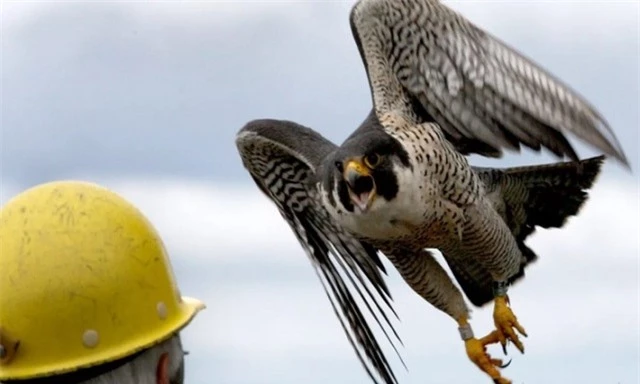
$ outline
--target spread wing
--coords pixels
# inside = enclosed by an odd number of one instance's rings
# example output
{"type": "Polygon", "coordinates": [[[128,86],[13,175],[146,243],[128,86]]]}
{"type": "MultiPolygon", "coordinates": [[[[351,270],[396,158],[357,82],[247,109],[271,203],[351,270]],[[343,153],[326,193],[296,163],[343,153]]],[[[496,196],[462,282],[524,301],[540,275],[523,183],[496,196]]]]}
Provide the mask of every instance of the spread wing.
{"type": "Polygon", "coordinates": [[[397,383],[395,375],[363,312],[356,301],[358,296],[400,357],[387,329],[391,331],[396,339],[401,342],[389,318],[387,310],[396,315],[390,303],[391,296],[380,272],[385,272],[376,250],[372,246],[359,241],[336,225],[316,195],[314,183],[316,171],[326,156],[336,149],[334,145],[315,132],[292,122],[271,120],[258,120],[249,123],[239,132],[236,141],[243,163],[262,192],[272,200],[290,226],[309,257],[338,318],[359,359],[374,382],[378,382],[373,373],[374,369],[385,384],[397,383]]]}
{"type": "Polygon", "coordinates": [[[389,112],[401,113],[407,120],[419,122],[436,121],[448,140],[462,153],[476,153],[499,158],[504,148],[516,150],[523,144],[537,151],[543,146],[560,157],[566,156],[577,161],[577,155],[564,134],[571,133],[629,166],[627,160],[615,135],[603,117],[582,97],[535,63],[436,0],[360,0],[352,9],[350,20],[353,34],[366,68],[375,108],[379,116],[389,112]]]}

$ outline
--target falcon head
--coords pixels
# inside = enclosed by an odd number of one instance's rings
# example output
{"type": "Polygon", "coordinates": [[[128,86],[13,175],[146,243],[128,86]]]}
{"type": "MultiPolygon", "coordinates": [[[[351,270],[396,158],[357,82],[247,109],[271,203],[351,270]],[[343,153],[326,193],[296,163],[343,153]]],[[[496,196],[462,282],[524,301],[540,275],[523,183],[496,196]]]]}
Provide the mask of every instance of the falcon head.
{"type": "Polygon", "coordinates": [[[394,199],[398,194],[400,188],[398,174],[402,169],[410,168],[409,156],[399,142],[383,131],[378,129],[352,136],[336,152],[332,160],[334,187],[341,205],[349,212],[354,212],[354,207],[357,207],[360,213],[366,213],[378,206],[394,199]]]}

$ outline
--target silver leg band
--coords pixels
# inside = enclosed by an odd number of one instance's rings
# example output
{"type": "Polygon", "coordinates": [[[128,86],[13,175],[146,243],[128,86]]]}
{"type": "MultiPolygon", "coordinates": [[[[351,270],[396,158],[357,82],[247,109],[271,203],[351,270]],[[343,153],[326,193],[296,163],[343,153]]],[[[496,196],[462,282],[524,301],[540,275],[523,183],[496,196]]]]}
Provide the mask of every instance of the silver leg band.
{"type": "Polygon", "coordinates": [[[463,341],[465,341],[474,338],[474,334],[472,329],[470,325],[469,324],[465,324],[465,325],[459,327],[458,329],[461,337],[463,341]]]}
{"type": "Polygon", "coordinates": [[[493,285],[493,293],[494,297],[504,296],[508,295],[507,294],[509,283],[505,281],[501,282],[494,282],[493,285]]]}

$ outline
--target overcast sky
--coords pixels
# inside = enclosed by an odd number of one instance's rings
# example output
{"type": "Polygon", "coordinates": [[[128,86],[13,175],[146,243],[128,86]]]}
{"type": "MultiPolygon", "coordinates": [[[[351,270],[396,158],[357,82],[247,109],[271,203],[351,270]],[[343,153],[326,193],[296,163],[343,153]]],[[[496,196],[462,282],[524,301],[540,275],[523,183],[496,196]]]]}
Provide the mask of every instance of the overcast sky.
{"type": "MultiPolygon", "coordinates": [[[[233,142],[236,133],[249,119],[268,117],[296,120],[339,142],[349,135],[370,109],[371,102],[365,73],[349,28],[348,15],[352,2],[184,2],[178,3],[90,2],[22,3],[3,1],[0,157],[0,199],[1,203],[25,188],[46,181],[69,178],[96,181],[119,192],[143,209],[165,238],[183,293],[204,299],[209,306],[184,333],[189,354],[188,382],[196,384],[321,383],[362,383],[368,379],[354,355],[300,246],[273,206],[263,197],[243,170],[233,142]]],[[[541,258],[529,271],[527,279],[512,290],[513,308],[530,335],[525,356],[513,354],[514,362],[504,373],[516,383],[637,383],[639,351],[638,282],[639,218],[638,155],[639,97],[639,7],[637,2],[459,1],[446,3],[549,69],[593,103],[612,124],[633,166],[633,175],[614,162],[608,163],[581,215],[561,230],[540,231],[529,241],[541,258]]],[[[468,362],[453,322],[414,294],[390,267],[389,280],[401,321],[397,326],[406,347],[402,350],[409,372],[396,365],[402,383],[484,382],[482,374],[468,362]]],[[[473,157],[473,163],[505,166],[552,161],[552,157],[527,151],[497,161],[473,157]]],[[[473,325],[479,335],[491,330],[491,307],[474,311],[473,325]]],[[[583,158],[597,153],[579,144],[583,158]]]]}

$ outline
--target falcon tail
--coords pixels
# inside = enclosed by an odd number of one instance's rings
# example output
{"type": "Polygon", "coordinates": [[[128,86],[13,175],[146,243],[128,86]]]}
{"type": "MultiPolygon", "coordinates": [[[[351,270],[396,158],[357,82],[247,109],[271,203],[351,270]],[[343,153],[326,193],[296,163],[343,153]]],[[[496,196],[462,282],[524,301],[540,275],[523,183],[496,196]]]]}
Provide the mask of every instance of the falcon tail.
{"type": "Polygon", "coordinates": [[[512,204],[522,204],[526,217],[525,228],[512,228],[519,240],[523,240],[534,231],[534,225],[546,228],[562,228],[569,217],[577,215],[588,197],[587,191],[591,188],[600,172],[605,156],[599,156],[579,161],[524,167],[507,168],[502,171],[510,178],[512,183],[522,184],[526,188],[527,196],[526,200],[513,199],[509,196],[503,196],[507,205],[512,204]]]}
{"type": "MultiPolygon", "coordinates": [[[[550,228],[560,228],[564,226],[568,218],[577,215],[588,198],[588,191],[593,185],[600,172],[605,156],[599,156],[579,161],[521,167],[499,169],[485,168],[474,168],[485,184],[488,194],[493,195],[494,204],[499,211],[503,210],[502,215],[507,224],[511,229],[526,260],[518,274],[511,278],[512,283],[524,277],[525,266],[537,259],[536,253],[525,244],[525,239],[535,231],[535,227],[550,228]]],[[[450,268],[469,299],[475,306],[481,306],[493,300],[490,273],[486,271],[471,278],[462,275],[455,264],[450,263],[450,268]]]]}

